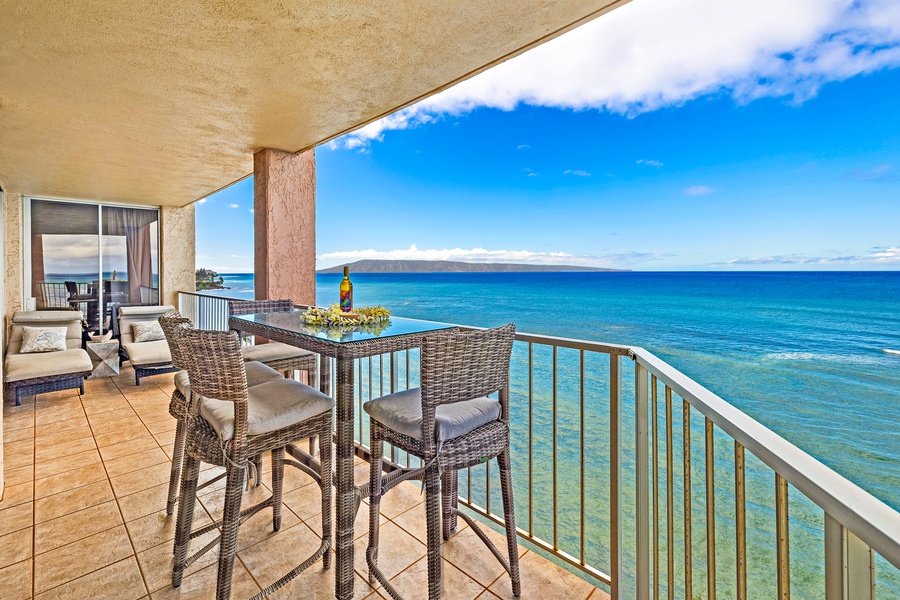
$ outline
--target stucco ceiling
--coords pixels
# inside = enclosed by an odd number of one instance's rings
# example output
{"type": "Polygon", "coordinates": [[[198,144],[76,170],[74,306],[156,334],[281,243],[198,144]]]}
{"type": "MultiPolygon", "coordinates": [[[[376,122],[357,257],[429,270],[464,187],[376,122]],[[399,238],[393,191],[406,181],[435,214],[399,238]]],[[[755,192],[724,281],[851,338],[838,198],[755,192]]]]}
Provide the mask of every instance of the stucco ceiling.
{"type": "Polygon", "coordinates": [[[266,147],[292,151],[306,150],[423,98],[600,15],[628,0],[382,0],[329,2],[321,0],[164,0],[156,2],[25,0],[4,3],[0,23],[0,181],[8,191],[34,195],[174,206],[186,205],[251,173],[253,151],[266,147]]]}

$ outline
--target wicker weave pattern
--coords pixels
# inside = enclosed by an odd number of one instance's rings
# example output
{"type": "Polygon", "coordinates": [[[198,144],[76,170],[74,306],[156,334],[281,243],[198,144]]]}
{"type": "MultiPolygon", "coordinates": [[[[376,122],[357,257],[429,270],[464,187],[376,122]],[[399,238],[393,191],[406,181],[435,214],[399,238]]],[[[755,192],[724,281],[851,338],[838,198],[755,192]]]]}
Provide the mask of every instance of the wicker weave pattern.
{"type": "Polygon", "coordinates": [[[15,404],[19,407],[22,398],[32,395],[75,388],[79,389],[80,394],[84,395],[84,378],[90,376],[91,370],[80,373],[74,373],[44,377],[39,377],[18,381],[5,383],[5,400],[15,400],[15,404]]]}
{"type": "MultiPolygon", "coordinates": [[[[294,300],[287,299],[273,300],[235,301],[229,301],[229,316],[236,315],[292,311],[294,307],[294,300]]],[[[313,353],[287,359],[271,360],[265,363],[273,369],[283,372],[295,370],[307,371],[309,384],[314,386],[315,373],[317,365],[317,358],[313,353]]]]}
{"type": "Polygon", "coordinates": [[[275,300],[229,301],[229,316],[236,315],[275,312],[284,312],[294,310],[294,302],[290,299],[279,299],[275,300]]]}
{"type": "Polygon", "coordinates": [[[260,323],[231,318],[228,324],[231,328],[310,350],[324,357],[336,358],[336,384],[335,395],[337,399],[336,434],[337,453],[336,474],[336,535],[334,547],[337,555],[335,574],[335,596],[341,600],[348,600],[353,597],[354,577],[354,557],[353,536],[354,522],[357,506],[357,495],[354,483],[354,359],[420,347],[427,333],[415,333],[368,340],[341,343],[309,336],[260,323]]]}
{"type": "Polygon", "coordinates": [[[212,547],[210,543],[197,554],[188,558],[191,538],[211,529],[210,525],[191,533],[200,463],[204,461],[226,467],[226,483],[224,507],[221,527],[216,594],[217,600],[226,600],[230,597],[239,525],[242,518],[270,505],[273,509],[273,528],[276,532],[281,526],[282,496],[285,459],[285,447],[295,440],[316,435],[320,438],[320,471],[322,498],[322,541],[316,552],[287,574],[263,590],[256,598],[262,598],[281,587],[321,557],[326,567],[330,564],[331,536],[332,411],[328,410],[304,421],[253,437],[247,435],[247,410],[248,394],[246,373],[240,347],[240,339],[236,332],[199,331],[184,327],[173,327],[172,332],[188,361],[188,370],[192,388],[197,394],[234,402],[235,415],[233,439],[224,444],[209,424],[192,408],[185,419],[187,455],[183,472],[174,550],[173,586],[179,586],[185,569],[201,554],[212,547]],[[245,476],[250,458],[266,451],[272,451],[272,496],[264,502],[242,512],[240,508],[245,476]]]}
{"type": "MultiPolygon", "coordinates": [[[[169,405],[169,413],[177,420],[173,450],[166,509],[168,515],[172,515],[177,501],[177,492],[184,461],[185,436],[186,436],[185,420],[188,414],[188,399],[176,388],[172,394],[169,405]]],[[[182,349],[179,337],[175,335],[175,330],[179,327],[187,328],[191,326],[190,320],[180,315],[176,310],[160,316],[159,321],[167,340],[172,358],[173,366],[182,369],[186,368],[188,361],[186,354],[182,349]]]]}
{"type": "Polygon", "coordinates": [[[189,318],[184,317],[177,311],[173,311],[159,316],[159,323],[166,337],[167,342],[172,360],[172,365],[181,370],[185,370],[189,360],[182,348],[180,344],[180,339],[173,335],[174,328],[180,325],[185,326],[190,326],[191,322],[189,318]]]}
{"type": "Polygon", "coordinates": [[[411,475],[420,470],[426,493],[429,600],[441,599],[441,537],[448,540],[459,516],[469,522],[469,518],[457,510],[458,470],[497,457],[500,470],[509,562],[505,561],[487,537],[471,522],[473,529],[500,560],[510,576],[514,596],[521,595],[509,451],[508,379],[515,324],[489,330],[432,334],[422,342],[421,364],[421,395],[423,422],[422,440],[400,434],[370,417],[370,440],[371,462],[369,499],[370,503],[370,528],[367,560],[370,582],[378,581],[393,599],[403,599],[378,568],[379,523],[381,498],[399,479],[385,486],[382,475],[383,442],[387,442],[423,460],[425,467],[409,471],[411,475]],[[439,448],[434,433],[435,411],[439,405],[463,401],[493,393],[498,391],[501,405],[501,418],[485,424],[466,434],[447,441],[439,448]]]}

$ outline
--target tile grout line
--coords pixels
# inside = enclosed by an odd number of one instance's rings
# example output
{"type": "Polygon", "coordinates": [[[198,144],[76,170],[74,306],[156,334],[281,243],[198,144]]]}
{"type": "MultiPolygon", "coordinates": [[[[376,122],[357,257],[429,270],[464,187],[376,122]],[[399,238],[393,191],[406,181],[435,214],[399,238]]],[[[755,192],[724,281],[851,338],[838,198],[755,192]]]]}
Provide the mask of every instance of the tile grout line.
{"type": "MultiPolygon", "coordinates": [[[[102,454],[100,454],[101,463],[106,474],[108,483],[112,492],[114,500],[116,504],[126,536],[132,549],[132,557],[134,558],[134,562],[138,569],[138,573],[140,576],[147,596],[150,594],[146,579],[144,576],[143,572],[140,568],[140,565],[137,559],[137,553],[135,545],[130,533],[126,525],[125,516],[122,511],[118,496],[115,491],[104,460],[102,454]]],[[[85,416],[88,421],[88,426],[91,430],[94,437],[94,442],[99,454],[100,452],[96,440],[96,434],[90,419],[85,410],[85,416]]],[[[131,408],[131,405],[124,393],[120,391],[131,408]]],[[[84,410],[84,402],[82,399],[82,410],[84,410]]],[[[104,565],[104,567],[109,565],[104,565]]]]}
{"type": "MultiPolygon", "coordinates": [[[[146,592],[146,597],[150,597],[151,594],[150,587],[148,584],[147,579],[144,573],[143,569],[141,569],[140,563],[137,558],[138,553],[130,532],[127,526],[124,513],[122,511],[121,506],[119,502],[119,498],[115,491],[112,487],[111,478],[109,479],[110,487],[112,488],[114,497],[121,516],[126,535],[132,547],[133,555],[136,564],[138,569],[138,572],[144,585],[144,588],[146,592]]],[[[132,411],[136,413],[132,404],[130,400],[123,390],[122,390],[117,381],[113,380],[113,383],[125,399],[132,411]]],[[[106,465],[101,453],[101,461],[103,461],[104,471],[106,471],[106,465]]],[[[153,438],[157,445],[161,448],[157,440],[153,438]]],[[[90,420],[89,423],[90,426],[90,420]]],[[[149,434],[149,428],[148,431],[149,434]]],[[[99,446],[98,449],[99,452],[99,446]]],[[[108,470],[107,473],[108,476],[108,470]]]]}
{"type": "MultiPolygon", "coordinates": [[[[126,535],[128,535],[129,541],[132,545],[133,550],[135,550],[134,554],[135,560],[138,565],[139,572],[144,583],[145,589],[148,590],[147,595],[148,599],[156,591],[160,591],[158,590],[150,591],[150,587],[147,582],[146,578],[144,575],[143,569],[140,568],[140,563],[137,559],[137,555],[136,548],[126,525],[126,535]]],[[[118,382],[114,382],[114,384],[123,396],[131,409],[132,409],[144,425],[145,429],[149,430],[143,420],[134,408],[128,396],[119,386],[118,382]]],[[[172,460],[168,459],[168,455],[165,450],[156,438],[151,432],[150,434],[157,446],[164,454],[167,458],[169,463],[171,464],[172,460]]],[[[215,522],[213,516],[206,507],[201,502],[200,505],[203,510],[211,520],[211,521],[215,522]]],[[[113,493],[123,519],[123,523],[125,523],[124,515],[121,511],[121,507],[118,503],[119,498],[116,494],[114,489],[113,493]]],[[[151,379],[150,381],[164,394],[166,393],[151,379]]],[[[161,545],[171,543],[171,540],[163,543],[158,545],[161,545]]],[[[205,567],[197,572],[204,570],[209,567],[205,567]]],[[[177,518],[177,512],[174,517],[177,518]]],[[[245,566],[245,570],[249,571],[245,566]]],[[[105,468],[105,461],[104,463],[104,470],[105,468]]],[[[140,493],[139,491],[134,493],[140,493]]],[[[164,587],[159,589],[165,589],[164,587]]],[[[112,485],[111,482],[110,480],[110,485],[112,485]]],[[[102,454],[101,459],[102,461],[102,454]]]]}
{"type": "MultiPolygon", "coordinates": [[[[32,542],[33,546],[32,567],[32,599],[37,596],[36,583],[36,554],[33,553],[36,549],[36,511],[33,504],[33,531],[32,542]]],[[[96,572],[110,565],[103,565],[102,567],[93,570],[83,574],[73,579],[66,581],[41,592],[43,594],[58,588],[71,582],[96,572]]],[[[82,397],[80,393],[78,393],[79,402],[83,413],[84,413],[85,418],[88,422],[88,426],[90,427],[90,422],[84,409],[83,401],[82,397]]],[[[72,542],[59,547],[61,548],[71,544],[82,540],[86,538],[80,538],[79,540],[75,540],[72,542]]],[[[93,435],[93,430],[91,427],[92,434],[92,438],[94,441],[96,448],[96,441],[93,435]]],[[[35,429],[36,427],[36,401],[35,403],[35,429]]],[[[81,510],[86,510],[94,507],[88,507],[81,510]]],[[[117,561],[109,564],[115,564],[122,561],[117,561]]],[[[110,531],[107,529],[96,533],[102,533],[102,531],[110,531]]],[[[112,489],[111,482],[109,487],[112,489]]],[[[69,514],[75,514],[73,513],[66,513],[69,514]]],[[[52,521],[51,519],[46,522],[52,521]]],[[[115,497],[114,491],[113,493],[114,497],[115,497]]],[[[80,512],[79,510],[74,512],[80,512]]],[[[62,516],[66,516],[68,515],[60,515],[62,516]]],[[[96,534],[90,534],[95,536],[96,534]]],[[[80,487],[85,487],[83,486],[77,486],[80,487]]],[[[99,454],[99,448],[98,451],[99,454]]],[[[124,519],[123,522],[124,525],[124,519]]]]}
{"type": "Polygon", "coordinates": [[[34,434],[32,438],[32,450],[33,454],[32,467],[32,558],[31,562],[32,600],[36,593],[36,497],[36,446],[37,434],[36,411],[37,397],[32,395],[32,422],[34,434]]]}
{"type": "MultiPolygon", "coordinates": [[[[36,560],[37,555],[36,550],[36,511],[34,507],[37,501],[36,494],[36,488],[35,484],[38,479],[35,479],[36,471],[36,464],[33,460],[32,465],[32,483],[33,487],[32,496],[32,573],[32,599],[36,596],[37,592],[36,587],[36,560]]],[[[41,592],[42,594],[72,582],[76,580],[87,576],[109,566],[123,562],[128,560],[128,558],[134,557],[137,564],[135,548],[126,527],[126,533],[132,546],[132,555],[121,560],[112,562],[108,565],[104,565],[96,569],[83,574],[75,578],[59,584],[41,592]]],[[[82,411],[88,423],[88,428],[92,431],[91,438],[95,444],[95,449],[99,452],[99,448],[96,444],[96,438],[93,432],[93,428],[90,419],[84,409],[83,398],[79,393],[79,400],[82,411]]],[[[125,522],[124,516],[118,504],[118,498],[112,488],[111,480],[107,471],[107,480],[113,493],[113,499],[116,503],[119,510],[120,517],[122,518],[121,525],[124,526],[125,522]]],[[[59,516],[45,522],[47,522],[86,510],[99,505],[93,505],[74,512],[59,516]]],[[[69,542],[46,552],[50,552],[81,541],[86,538],[80,538],[80,539],[69,542]]],[[[36,401],[32,406],[32,419],[35,426],[34,428],[36,432],[36,401]]],[[[32,448],[33,456],[36,457],[37,438],[35,435],[32,439],[32,448]]],[[[120,525],[118,524],[112,527],[90,534],[95,535],[117,528],[120,525]]],[[[72,490],[63,490],[63,491],[40,498],[47,498],[72,490]]],[[[55,475],[69,473],[76,469],[72,469],[55,475]]],[[[101,456],[101,463],[104,467],[104,471],[106,472],[105,465],[101,456]]],[[[85,486],[81,485],[70,489],[78,489],[85,486]]],[[[144,580],[145,589],[149,588],[144,580]]],[[[96,482],[92,482],[84,485],[89,485],[96,482]]],[[[140,567],[138,563],[138,568],[140,573],[140,567]]],[[[143,575],[141,572],[142,579],[143,581],[143,575]]],[[[63,418],[60,422],[65,420],[63,418]]],[[[52,477],[52,475],[47,477],[52,477]]],[[[45,552],[40,554],[45,554],[45,552]]]]}

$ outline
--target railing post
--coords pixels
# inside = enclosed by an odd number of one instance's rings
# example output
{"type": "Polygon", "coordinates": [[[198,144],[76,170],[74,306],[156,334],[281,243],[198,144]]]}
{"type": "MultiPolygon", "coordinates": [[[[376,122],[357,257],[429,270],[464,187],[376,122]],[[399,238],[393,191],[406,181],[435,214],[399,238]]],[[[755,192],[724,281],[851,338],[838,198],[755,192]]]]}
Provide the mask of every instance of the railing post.
{"type": "Polygon", "coordinates": [[[636,582],[636,600],[648,600],[650,595],[650,582],[649,539],[650,535],[649,494],[649,473],[648,390],[648,374],[646,368],[635,362],[635,460],[636,482],[635,508],[636,530],[636,551],[635,564],[636,582]]]}
{"type": "Polygon", "coordinates": [[[825,517],[825,576],[826,600],[875,600],[875,580],[874,555],[873,550],[826,512],[825,517]]]}
{"type": "Polygon", "coordinates": [[[390,389],[389,393],[393,394],[397,390],[399,378],[398,368],[396,363],[397,359],[397,352],[390,352],[390,389]]]}
{"type": "Polygon", "coordinates": [[[790,600],[790,558],[788,484],[782,475],[776,472],[775,476],[776,488],[776,551],[778,600],[790,600]]]}
{"type": "Polygon", "coordinates": [[[621,466],[622,452],[621,429],[621,418],[622,400],[621,395],[622,381],[620,356],[616,354],[610,354],[610,361],[610,505],[610,588],[612,600],[620,600],[625,597],[621,588],[622,576],[622,513],[621,466]]]}

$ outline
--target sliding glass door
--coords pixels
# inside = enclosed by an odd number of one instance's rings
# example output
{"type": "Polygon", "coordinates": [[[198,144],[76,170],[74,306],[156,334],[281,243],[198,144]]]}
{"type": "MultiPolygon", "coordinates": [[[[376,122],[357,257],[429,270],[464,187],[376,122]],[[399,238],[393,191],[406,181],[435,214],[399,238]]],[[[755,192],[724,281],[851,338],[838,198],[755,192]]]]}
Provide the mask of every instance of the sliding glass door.
{"type": "Polygon", "coordinates": [[[37,309],[73,308],[83,311],[88,329],[104,331],[120,305],[159,304],[159,246],[158,209],[38,199],[26,199],[26,234],[31,246],[25,260],[29,263],[30,288],[37,309]]]}

